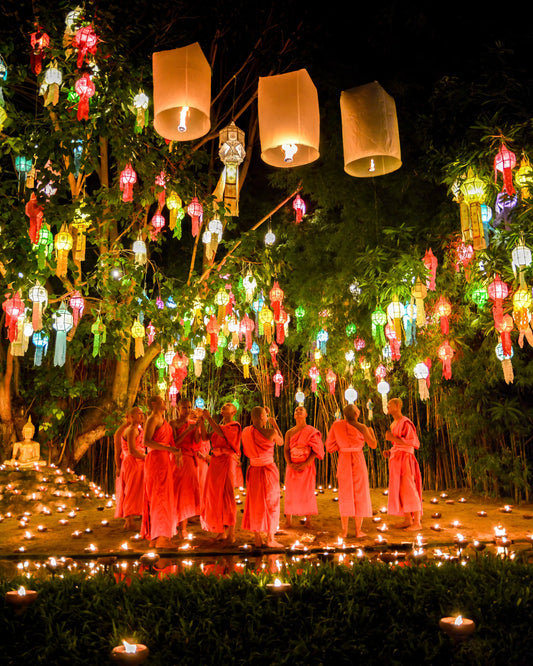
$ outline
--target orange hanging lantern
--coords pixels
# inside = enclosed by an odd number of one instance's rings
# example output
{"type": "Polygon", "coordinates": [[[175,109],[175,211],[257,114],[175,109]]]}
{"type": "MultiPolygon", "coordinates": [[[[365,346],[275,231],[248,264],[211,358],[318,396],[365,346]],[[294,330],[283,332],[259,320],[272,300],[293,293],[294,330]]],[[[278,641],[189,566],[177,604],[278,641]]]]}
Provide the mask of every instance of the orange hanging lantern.
{"type": "Polygon", "coordinates": [[[77,118],[79,121],[84,120],[88,120],[89,114],[89,100],[95,93],[95,86],[88,73],[86,73],[79,78],[75,83],[75,91],[79,97],[77,112],[77,118]]]}
{"type": "Polygon", "coordinates": [[[94,32],[92,25],[88,25],[78,29],[75,34],[72,42],[74,47],[78,49],[77,64],[77,68],[80,69],[83,67],[83,62],[87,54],[95,55],[97,50],[97,46],[99,39],[94,32]]]}
{"type": "Polygon", "coordinates": [[[215,303],[218,307],[218,315],[217,317],[219,325],[223,324],[226,314],[226,308],[230,301],[230,296],[226,289],[222,288],[215,294],[215,303]]]}
{"type": "Polygon", "coordinates": [[[211,68],[198,43],[194,43],[184,47],[154,53],[152,57],[154,94],[154,130],[167,140],[188,141],[205,135],[210,128],[211,84],[211,68]]]}
{"type": "Polygon", "coordinates": [[[398,340],[395,328],[389,322],[385,327],[385,335],[389,343],[390,350],[391,354],[391,360],[394,361],[399,360],[401,356],[400,349],[400,340],[398,340]]]}
{"type": "Polygon", "coordinates": [[[500,334],[503,353],[506,356],[510,356],[512,349],[512,345],[510,332],[513,330],[514,324],[512,316],[508,314],[503,316],[501,321],[497,327],[496,325],[496,329],[500,334]]]}
{"type": "Polygon", "coordinates": [[[44,214],[44,206],[38,204],[36,196],[33,191],[25,207],[25,211],[30,221],[29,234],[31,242],[35,245],[37,244],[39,237],[39,233],[42,225],[44,214]]]}
{"type": "Polygon", "coordinates": [[[248,379],[250,377],[249,368],[252,361],[252,357],[248,351],[244,351],[241,356],[241,363],[243,366],[243,374],[245,379],[248,379]]]}
{"type": "Polygon", "coordinates": [[[68,267],[68,254],[73,246],[73,238],[68,229],[66,224],[63,224],[58,234],[54,238],[54,244],[56,252],[57,263],[56,268],[56,277],[62,277],[66,276],[68,267]]]}
{"type": "Polygon", "coordinates": [[[340,99],[344,156],[344,169],[349,175],[357,177],[372,177],[386,174],[397,170],[402,165],[398,125],[394,100],[381,86],[377,81],[341,92],[340,99]]]}
{"type": "Polygon", "coordinates": [[[276,339],[278,344],[283,344],[285,339],[285,327],[289,320],[289,316],[287,312],[283,309],[281,309],[278,320],[276,322],[276,339]]]}
{"type": "Polygon", "coordinates": [[[284,292],[280,287],[277,281],[275,281],[274,284],[269,293],[270,298],[275,320],[278,321],[284,296],[284,292]]]}
{"type": "Polygon", "coordinates": [[[30,66],[34,74],[36,75],[40,74],[42,67],[42,63],[44,55],[44,50],[50,45],[50,38],[47,33],[45,33],[41,27],[36,24],[35,26],[36,30],[30,36],[31,47],[32,51],[30,55],[30,66]]]}
{"type": "Polygon", "coordinates": [[[438,264],[438,260],[437,259],[432,252],[430,247],[426,252],[424,256],[423,262],[428,272],[428,276],[426,284],[428,290],[434,291],[436,287],[435,281],[436,279],[436,272],[438,264]]]}
{"type": "Polygon", "coordinates": [[[192,233],[193,237],[198,236],[199,230],[201,225],[203,221],[203,206],[199,202],[198,198],[195,196],[192,200],[187,209],[187,211],[191,218],[192,222],[192,233]]]}
{"type": "Polygon", "coordinates": [[[277,357],[278,351],[279,353],[279,348],[276,342],[274,340],[269,347],[269,350],[273,366],[276,368],[278,367],[277,357]]]}
{"type": "Polygon", "coordinates": [[[261,150],[261,157],[267,164],[277,167],[287,167],[300,166],[315,161],[319,156],[319,127],[320,121],[317,91],[308,73],[305,69],[283,74],[259,78],[258,93],[258,113],[261,150]]]}
{"type": "Polygon", "coordinates": [[[451,364],[455,351],[450,345],[446,339],[441,345],[438,349],[437,352],[438,357],[442,363],[443,367],[443,372],[442,374],[445,379],[451,379],[452,375],[451,364]]]}
{"type": "Polygon", "coordinates": [[[273,379],[273,381],[275,385],[275,395],[276,397],[280,397],[281,389],[282,384],[283,386],[284,379],[282,374],[279,370],[274,374],[273,379]]]}
{"type": "Polygon", "coordinates": [[[206,330],[210,337],[210,353],[215,353],[218,348],[218,335],[220,331],[220,326],[214,314],[212,314],[206,326],[206,330]]]}
{"type": "Polygon", "coordinates": [[[300,223],[302,219],[306,212],[306,207],[305,203],[298,193],[293,202],[293,208],[296,213],[296,223],[300,223]]]}
{"type": "Polygon", "coordinates": [[[497,182],[498,176],[498,171],[503,174],[503,183],[502,192],[506,192],[509,196],[513,196],[515,193],[515,189],[513,183],[512,170],[516,165],[516,158],[515,154],[507,149],[503,142],[500,150],[495,157],[494,164],[495,178],[495,182],[497,182]]]}
{"type": "Polygon", "coordinates": [[[533,332],[530,326],[530,313],[529,311],[532,304],[532,298],[529,290],[525,285],[516,290],[513,296],[513,319],[519,331],[518,345],[522,348],[523,346],[523,339],[526,338],[531,347],[533,344],[533,332]]]}
{"type": "Polygon", "coordinates": [[[442,331],[443,335],[448,335],[449,331],[449,321],[448,317],[450,316],[452,309],[451,305],[449,301],[445,296],[441,296],[436,303],[434,310],[437,317],[439,318],[441,331],[442,331]]]}

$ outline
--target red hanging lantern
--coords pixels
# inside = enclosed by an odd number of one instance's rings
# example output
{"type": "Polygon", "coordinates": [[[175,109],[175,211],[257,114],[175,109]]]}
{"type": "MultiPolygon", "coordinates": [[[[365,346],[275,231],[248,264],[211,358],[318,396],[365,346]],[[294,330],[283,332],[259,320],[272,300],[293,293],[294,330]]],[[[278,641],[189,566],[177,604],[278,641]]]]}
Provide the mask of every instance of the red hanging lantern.
{"type": "Polygon", "coordinates": [[[320,373],[317,367],[316,366],[312,366],[309,371],[309,376],[311,380],[312,384],[312,391],[315,392],[317,391],[317,381],[320,375],[320,373]]]}
{"type": "Polygon", "coordinates": [[[443,365],[443,376],[447,379],[451,379],[452,375],[451,364],[455,350],[450,346],[448,341],[446,339],[437,350],[437,354],[443,365]]]}
{"type": "Polygon", "coordinates": [[[306,207],[305,203],[298,193],[293,202],[293,208],[296,213],[296,223],[300,223],[302,219],[306,212],[306,207]]]}
{"type": "Polygon", "coordinates": [[[74,47],[78,49],[77,66],[78,70],[82,68],[84,59],[89,52],[92,55],[96,54],[97,46],[99,39],[94,32],[92,25],[87,25],[77,30],[72,42],[74,47]]]}
{"type": "Polygon", "coordinates": [[[326,374],[326,382],[328,383],[329,387],[329,391],[331,395],[334,395],[336,387],[337,376],[333,370],[329,369],[326,374]]]}
{"type": "Polygon", "coordinates": [[[240,322],[239,327],[240,333],[244,334],[245,340],[245,350],[250,351],[253,343],[252,338],[252,334],[255,328],[255,324],[253,320],[246,314],[240,322]]]}
{"type": "Polygon", "coordinates": [[[516,165],[516,158],[515,154],[507,149],[504,143],[495,157],[494,164],[495,178],[495,182],[497,182],[498,175],[498,171],[502,172],[503,176],[503,183],[502,192],[506,192],[509,196],[513,196],[515,193],[515,189],[513,183],[512,170],[516,165]]]}
{"type": "Polygon", "coordinates": [[[380,364],[381,365],[378,365],[374,373],[376,378],[378,382],[384,380],[387,374],[387,370],[384,365],[380,364]]]}
{"type": "Polygon", "coordinates": [[[120,175],[120,188],[123,193],[123,198],[122,196],[124,202],[129,202],[133,201],[133,186],[137,181],[137,175],[130,162],[123,170],[120,175]]]}
{"type": "Polygon", "coordinates": [[[354,346],[355,350],[359,351],[363,350],[366,346],[366,341],[360,337],[356,337],[354,340],[354,346]]]}
{"type": "Polygon", "coordinates": [[[175,407],[177,404],[177,397],[179,393],[179,391],[175,382],[174,382],[170,385],[168,394],[169,398],[170,406],[175,407]]]}
{"type": "Polygon", "coordinates": [[[161,188],[158,194],[158,207],[161,211],[166,202],[166,185],[167,177],[164,171],[160,171],[162,172],[156,177],[155,182],[156,186],[161,188]]]}
{"type": "Polygon", "coordinates": [[[396,330],[394,326],[389,323],[385,326],[385,336],[387,337],[391,351],[391,360],[395,361],[401,359],[400,346],[400,340],[398,340],[396,330]]]}
{"type": "Polygon", "coordinates": [[[38,242],[39,234],[43,220],[44,206],[38,204],[35,193],[32,192],[30,198],[25,207],[25,211],[30,220],[29,235],[31,241],[35,246],[38,242]]]}
{"type": "Polygon", "coordinates": [[[281,307],[283,300],[284,296],[284,292],[280,287],[277,281],[275,281],[274,284],[269,293],[275,321],[278,321],[280,314],[281,307]]]}
{"type": "Polygon", "coordinates": [[[278,367],[277,359],[277,355],[279,351],[279,348],[275,341],[273,341],[270,346],[269,349],[273,366],[276,368],[278,367]]]}
{"type": "Polygon", "coordinates": [[[24,302],[20,299],[20,295],[17,291],[10,299],[8,294],[6,294],[6,299],[2,305],[3,310],[6,313],[5,324],[8,329],[8,338],[11,343],[17,338],[18,322],[19,317],[24,314],[25,308],[24,302]]]}
{"type": "Polygon", "coordinates": [[[276,322],[276,340],[278,344],[283,344],[285,339],[285,325],[288,321],[289,317],[285,310],[281,309],[280,311],[278,320],[276,322]]]}
{"type": "Polygon", "coordinates": [[[503,317],[503,301],[508,296],[509,290],[507,284],[502,281],[498,274],[496,275],[494,281],[488,285],[488,293],[489,297],[493,302],[493,314],[495,325],[497,328],[503,317]]]}
{"type": "Polygon", "coordinates": [[[83,297],[81,293],[76,289],[72,294],[70,299],[69,304],[73,311],[73,325],[74,329],[77,325],[79,320],[83,313],[85,302],[83,297]]]}
{"type": "Polygon", "coordinates": [[[218,348],[218,334],[220,330],[220,326],[215,315],[212,314],[207,324],[206,329],[207,332],[210,336],[210,352],[215,353],[218,348]]]}
{"type": "Polygon", "coordinates": [[[75,90],[79,97],[77,113],[77,118],[79,121],[84,120],[88,120],[89,114],[89,100],[95,93],[95,87],[88,73],[86,73],[77,80],[75,84],[75,90]]]}
{"type": "Polygon", "coordinates": [[[460,242],[456,248],[457,261],[455,266],[458,273],[461,265],[465,270],[466,274],[469,265],[474,256],[474,250],[473,245],[460,242]]]}
{"type": "Polygon", "coordinates": [[[30,66],[34,74],[37,75],[42,71],[42,63],[44,55],[44,50],[50,45],[50,39],[47,33],[44,32],[40,26],[36,25],[36,31],[30,35],[30,40],[32,51],[30,57],[30,66]]]}
{"type": "Polygon", "coordinates": [[[448,335],[449,331],[449,321],[448,317],[450,316],[452,309],[451,305],[448,299],[444,296],[440,296],[436,303],[434,308],[436,316],[439,317],[441,330],[444,335],[448,335]]]}
{"type": "Polygon", "coordinates": [[[192,220],[192,233],[193,237],[198,236],[200,227],[202,223],[203,219],[203,206],[199,202],[198,198],[195,196],[192,200],[187,209],[188,214],[189,214],[192,220]]]}
{"type": "Polygon", "coordinates": [[[284,380],[283,376],[279,370],[278,370],[273,377],[273,381],[275,384],[275,395],[276,397],[280,397],[281,387],[284,381],[284,380]]]}
{"type": "Polygon", "coordinates": [[[510,356],[512,351],[512,345],[510,332],[513,330],[514,324],[512,316],[507,314],[502,317],[500,324],[496,326],[496,330],[500,333],[501,337],[501,341],[503,353],[506,356],[510,356]]]}
{"type": "Polygon", "coordinates": [[[433,254],[430,247],[426,252],[424,256],[423,262],[425,266],[428,271],[428,276],[426,285],[428,289],[434,291],[436,287],[435,283],[436,277],[436,272],[438,264],[438,260],[433,254]]]}

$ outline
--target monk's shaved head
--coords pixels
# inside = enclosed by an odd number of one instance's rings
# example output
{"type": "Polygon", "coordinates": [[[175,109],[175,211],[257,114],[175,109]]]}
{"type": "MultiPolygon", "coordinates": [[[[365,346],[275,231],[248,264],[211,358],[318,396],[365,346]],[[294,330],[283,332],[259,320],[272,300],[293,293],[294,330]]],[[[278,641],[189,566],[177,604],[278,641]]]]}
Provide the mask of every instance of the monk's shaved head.
{"type": "Polygon", "coordinates": [[[359,412],[356,407],[352,404],[349,404],[344,407],[343,412],[344,416],[346,419],[351,420],[357,417],[359,412]]]}

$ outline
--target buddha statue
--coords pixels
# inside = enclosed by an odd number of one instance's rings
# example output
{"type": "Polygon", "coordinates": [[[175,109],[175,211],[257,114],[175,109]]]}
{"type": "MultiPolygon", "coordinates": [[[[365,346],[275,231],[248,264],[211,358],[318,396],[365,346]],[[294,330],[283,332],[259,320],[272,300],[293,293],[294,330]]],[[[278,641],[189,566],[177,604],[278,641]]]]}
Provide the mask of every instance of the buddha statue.
{"type": "Polygon", "coordinates": [[[27,422],[24,426],[22,430],[23,441],[16,442],[13,446],[13,450],[12,459],[4,462],[7,466],[30,467],[37,465],[45,465],[46,461],[40,459],[40,447],[39,443],[33,440],[35,429],[30,416],[27,422]]]}

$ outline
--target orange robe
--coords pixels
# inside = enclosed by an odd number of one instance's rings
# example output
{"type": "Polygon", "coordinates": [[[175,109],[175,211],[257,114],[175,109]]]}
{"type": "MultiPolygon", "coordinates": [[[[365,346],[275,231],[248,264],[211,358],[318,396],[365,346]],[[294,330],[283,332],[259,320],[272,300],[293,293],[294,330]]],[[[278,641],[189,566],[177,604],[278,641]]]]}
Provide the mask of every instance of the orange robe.
{"type": "MultiPolygon", "coordinates": [[[[284,511],[286,515],[318,515],[317,499],[315,495],[316,467],[314,461],[304,469],[299,471],[287,466],[285,477],[285,494],[284,511]]],[[[323,442],[320,432],[310,425],[306,425],[303,429],[292,436],[289,442],[289,453],[291,462],[296,463],[305,462],[313,451],[318,459],[323,459],[325,454],[323,442]]]]}
{"type": "Polygon", "coordinates": [[[337,477],[338,481],[339,512],[341,516],[372,517],[372,508],[369,487],[367,467],[363,451],[364,437],[359,431],[345,420],[340,420],[333,423],[329,431],[326,441],[326,448],[328,452],[338,451],[337,477]]]}
{"type": "Polygon", "coordinates": [[[127,441],[123,436],[120,437],[121,443],[120,466],[119,472],[115,479],[115,492],[116,504],[114,518],[124,518],[123,499],[124,490],[123,485],[122,469],[125,456],[129,453],[127,441]]]}
{"type": "MultiPolygon", "coordinates": [[[[209,466],[209,462],[197,456],[198,469],[198,475],[200,498],[203,498],[206,477],[208,470],[209,466]]],[[[200,443],[200,447],[198,451],[200,453],[204,456],[209,456],[211,449],[211,444],[209,440],[205,441],[202,440],[200,443]]]]}
{"type": "Polygon", "coordinates": [[[234,493],[234,479],[236,464],[236,456],[240,456],[240,448],[241,428],[239,423],[233,422],[219,425],[226,436],[224,438],[214,431],[211,436],[212,455],[207,473],[203,497],[202,521],[206,530],[211,532],[222,533],[225,526],[231,526],[236,525],[236,505],[234,493]]]}
{"type": "Polygon", "coordinates": [[[280,494],[279,471],[274,461],[274,442],[267,439],[252,425],[242,430],[242,444],[244,453],[249,459],[250,463],[246,477],[246,497],[242,523],[242,529],[258,532],[266,532],[272,535],[277,529],[279,524],[280,508],[280,494]]]}
{"type": "MultiPolygon", "coordinates": [[[[171,538],[175,532],[176,522],[172,472],[172,461],[173,455],[165,451],[149,449],[144,465],[144,502],[140,537],[153,540],[161,536],[171,538]]],[[[155,441],[168,446],[174,445],[171,425],[165,420],[162,425],[156,430],[152,438],[155,441]]]]}
{"type": "MultiPolygon", "coordinates": [[[[122,460],[119,481],[122,490],[120,506],[117,502],[117,508],[115,513],[115,517],[127,517],[133,515],[141,515],[143,511],[144,499],[144,459],[140,459],[135,457],[130,454],[126,438],[121,438],[121,443],[122,447],[121,456],[122,460]]],[[[135,442],[135,449],[141,453],[144,453],[143,440],[143,432],[141,428],[135,442]]]]}
{"type": "MultiPolygon", "coordinates": [[[[200,450],[201,442],[194,442],[194,431],[191,431],[176,447],[182,451],[182,463],[181,467],[174,463],[173,469],[175,504],[178,524],[191,517],[201,514],[200,496],[198,474],[198,459],[196,452],[200,450]]],[[[190,424],[187,422],[177,428],[177,436],[181,435],[190,424]]]]}
{"type": "Polygon", "coordinates": [[[407,417],[403,416],[399,421],[393,421],[391,428],[392,434],[402,439],[404,444],[393,443],[389,459],[389,477],[388,508],[387,513],[391,515],[401,515],[405,513],[422,511],[422,480],[419,466],[413,451],[421,446],[414,425],[407,417]]]}

